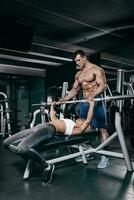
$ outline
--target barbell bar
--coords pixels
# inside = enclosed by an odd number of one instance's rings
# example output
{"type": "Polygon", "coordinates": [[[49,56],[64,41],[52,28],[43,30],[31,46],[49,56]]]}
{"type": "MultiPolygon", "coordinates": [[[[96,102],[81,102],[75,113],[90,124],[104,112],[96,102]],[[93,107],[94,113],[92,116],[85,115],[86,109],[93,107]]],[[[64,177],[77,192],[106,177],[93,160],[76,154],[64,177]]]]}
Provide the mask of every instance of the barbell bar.
{"type": "MultiPolygon", "coordinates": [[[[134,95],[121,95],[117,96],[109,96],[105,97],[95,98],[94,99],[95,102],[102,101],[107,101],[118,100],[133,99],[134,99],[134,95]]],[[[87,99],[84,99],[80,100],[75,100],[60,102],[56,102],[56,105],[69,104],[77,103],[81,103],[84,102],[82,103],[88,102],[87,99]]],[[[36,104],[32,104],[32,106],[49,106],[53,103],[40,102],[42,103],[36,104]]]]}

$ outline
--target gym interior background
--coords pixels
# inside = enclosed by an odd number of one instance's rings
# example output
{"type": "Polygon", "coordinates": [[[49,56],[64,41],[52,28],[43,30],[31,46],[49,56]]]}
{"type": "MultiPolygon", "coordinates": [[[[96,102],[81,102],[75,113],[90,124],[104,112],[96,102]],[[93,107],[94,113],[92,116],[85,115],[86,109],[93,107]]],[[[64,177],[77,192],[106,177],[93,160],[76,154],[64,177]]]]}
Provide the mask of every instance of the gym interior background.
{"type": "MultiPolygon", "coordinates": [[[[47,101],[48,94],[57,100],[61,95],[62,86],[63,82],[68,82],[70,89],[74,80],[74,76],[77,70],[75,63],[72,62],[72,54],[76,49],[81,49],[90,55],[90,61],[102,67],[105,71],[108,85],[113,95],[119,94],[128,94],[131,86],[131,92],[133,92],[134,84],[134,4],[133,0],[95,0],[71,1],[69,0],[64,2],[60,0],[51,1],[33,0],[1,0],[0,3],[0,98],[1,110],[5,108],[5,100],[8,102],[10,118],[7,119],[6,112],[1,112],[1,154],[4,160],[4,154],[6,159],[12,158],[2,147],[3,134],[5,137],[10,130],[13,133],[25,127],[29,126],[31,115],[38,107],[33,107],[32,104],[40,103],[42,101],[47,101]],[[118,75],[121,71],[124,82],[124,91],[117,91],[118,75]],[[8,123],[12,127],[8,131],[8,123]],[[2,94],[4,93],[7,98],[2,94]]],[[[134,106],[133,101],[126,101],[122,111],[124,133],[128,140],[129,144],[129,149],[133,159],[134,139],[134,106]]],[[[133,179],[128,183],[128,178],[122,187],[123,188],[117,196],[108,197],[101,194],[106,192],[105,187],[100,189],[99,184],[95,190],[99,190],[99,199],[131,199],[134,194],[132,191],[133,179]],[[127,184],[131,186],[128,190],[125,188],[127,184]],[[120,195],[123,190],[124,196],[120,195]],[[127,195],[124,192],[126,189],[127,195]]],[[[10,199],[16,200],[18,193],[12,193],[12,185],[7,186],[4,180],[4,176],[1,175],[2,180],[0,185],[5,184],[2,189],[5,192],[0,194],[1,200],[8,199],[5,193],[11,194],[10,199]]],[[[87,199],[85,198],[98,199],[92,193],[91,197],[87,189],[85,195],[78,197],[75,191],[69,199],[87,199]]],[[[44,192],[40,197],[36,198],[28,194],[28,197],[23,198],[23,193],[20,199],[43,199],[44,192]]],[[[48,187],[46,199],[53,199],[48,195],[49,190],[53,193],[48,187]]],[[[37,186],[37,192],[40,196],[42,191],[39,192],[39,186],[37,186]]],[[[102,184],[107,184],[106,180],[102,179],[102,184]]],[[[86,182],[84,190],[88,188],[88,182],[86,182]]],[[[114,178],[107,183],[114,183],[114,178]]],[[[59,187],[54,192],[54,197],[58,191],[59,187]]],[[[69,173],[71,173],[71,168],[67,168],[69,173]]],[[[15,176],[10,181],[17,180],[15,176]]],[[[110,108],[108,104],[108,117],[110,108]]],[[[62,198],[65,190],[64,190],[61,195],[62,198]]],[[[92,177],[92,181],[97,180],[92,177]]],[[[34,187],[37,185],[34,181],[34,187]]],[[[81,170],[79,166],[78,172],[81,170]]],[[[32,187],[32,182],[29,183],[32,187]]],[[[57,193],[57,198],[60,199],[57,193]]],[[[81,187],[79,182],[79,189],[81,187]]]]}

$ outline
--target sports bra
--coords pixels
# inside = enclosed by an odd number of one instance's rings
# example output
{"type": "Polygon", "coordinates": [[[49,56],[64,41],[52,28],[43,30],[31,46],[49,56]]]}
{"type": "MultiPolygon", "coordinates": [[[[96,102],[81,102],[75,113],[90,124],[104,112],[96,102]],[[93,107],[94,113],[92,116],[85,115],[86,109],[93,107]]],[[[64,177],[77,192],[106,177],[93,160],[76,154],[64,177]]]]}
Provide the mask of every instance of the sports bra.
{"type": "Polygon", "coordinates": [[[76,124],[73,120],[69,119],[60,119],[63,120],[65,122],[66,128],[65,135],[71,135],[74,127],[76,124]]]}

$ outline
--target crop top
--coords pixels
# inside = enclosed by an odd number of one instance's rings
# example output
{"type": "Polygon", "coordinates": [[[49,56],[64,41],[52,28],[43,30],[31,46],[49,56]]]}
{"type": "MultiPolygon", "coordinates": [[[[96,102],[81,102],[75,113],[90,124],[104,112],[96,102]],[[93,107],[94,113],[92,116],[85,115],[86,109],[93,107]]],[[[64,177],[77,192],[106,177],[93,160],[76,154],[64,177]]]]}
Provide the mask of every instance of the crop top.
{"type": "Polygon", "coordinates": [[[65,135],[71,135],[74,127],[76,124],[73,120],[69,119],[60,119],[63,120],[65,122],[66,128],[65,135]]]}

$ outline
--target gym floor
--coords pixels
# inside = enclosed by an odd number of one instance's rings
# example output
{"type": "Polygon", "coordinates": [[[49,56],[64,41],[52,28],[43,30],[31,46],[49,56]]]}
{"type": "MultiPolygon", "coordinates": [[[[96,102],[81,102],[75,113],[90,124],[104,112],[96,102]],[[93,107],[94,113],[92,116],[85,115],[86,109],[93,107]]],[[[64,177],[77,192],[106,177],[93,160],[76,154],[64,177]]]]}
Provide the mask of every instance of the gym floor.
{"type": "MultiPolygon", "coordinates": [[[[30,178],[26,182],[22,179],[25,167],[25,161],[17,155],[10,152],[4,148],[2,143],[4,139],[0,139],[0,156],[1,160],[0,169],[0,200],[55,200],[53,199],[64,200],[68,199],[71,200],[130,200],[134,199],[134,172],[127,172],[124,160],[119,159],[110,157],[110,165],[106,168],[102,170],[97,170],[97,165],[100,159],[100,155],[94,155],[94,160],[88,161],[88,165],[84,165],[81,163],[76,163],[75,159],[56,164],[56,169],[55,169],[52,183],[45,185],[41,182],[39,169],[37,166],[33,166],[33,170],[30,178]]],[[[126,139],[130,157],[133,162],[134,160],[134,151],[132,147],[128,138],[126,139]]],[[[110,150],[120,151],[119,142],[116,140],[109,146],[110,150]]]]}

